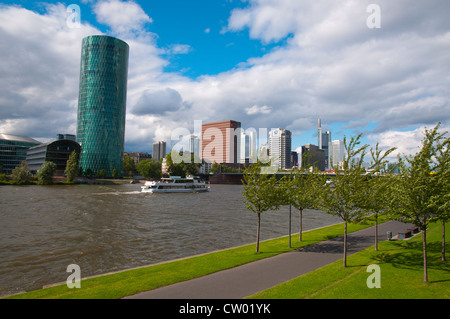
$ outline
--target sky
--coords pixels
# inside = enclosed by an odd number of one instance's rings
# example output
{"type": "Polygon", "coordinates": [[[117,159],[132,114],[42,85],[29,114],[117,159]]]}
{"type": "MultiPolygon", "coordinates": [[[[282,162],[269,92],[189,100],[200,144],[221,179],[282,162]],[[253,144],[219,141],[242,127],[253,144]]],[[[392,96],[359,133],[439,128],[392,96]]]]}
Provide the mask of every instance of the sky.
{"type": "Polygon", "coordinates": [[[76,122],[82,37],[102,33],[125,41],[130,45],[125,143],[125,152],[151,152],[153,141],[164,141],[174,144],[178,139],[171,135],[178,128],[185,128],[194,134],[194,120],[206,123],[227,120],[240,121],[243,128],[280,128],[290,130],[293,135],[292,150],[307,144],[317,144],[317,120],[321,117],[322,129],[331,131],[332,140],[363,134],[362,142],[374,147],[377,142],[383,149],[398,147],[392,158],[398,154],[412,154],[417,151],[425,129],[430,129],[441,123],[441,131],[450,131],[450,2],[445,0],[201,0],[127,1],[115,0],[58,2],[4,1],[0,4],[0,133],[28,136],[43,142],[55,139],[58,133],[76,134],[76,122]],[[78,5],[79,11],[73,11],[71,5],[78,5]]]}

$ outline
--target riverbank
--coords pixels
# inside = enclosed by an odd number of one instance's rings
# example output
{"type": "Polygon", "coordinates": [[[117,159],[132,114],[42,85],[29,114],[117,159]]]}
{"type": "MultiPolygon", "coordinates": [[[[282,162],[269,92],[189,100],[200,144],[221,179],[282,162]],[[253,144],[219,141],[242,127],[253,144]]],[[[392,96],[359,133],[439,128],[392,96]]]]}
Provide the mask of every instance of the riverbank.
{"type": "MultiPolygon", "coordinates": [[[[260,253],[255,253],[255,244],[250,244],[233,248],[152,265],[81,280],[81,289],[69,289],[65,283],[43,289],[7,297],[13,299],[117,299],[160,287],[202,276],[273,256],[342,235],[343,231],[342,223],[334,225],[303,232],[303,240],[299,242],[297,233],[291,236],[291,248],[289,248],[289,235],[261,242],[260,253]]],[[[348,231],[353,232],[371,226],[371,224],[351,224],[348,231]]]]}
{"type": "MultiPolygon", "coordinates": [[[[409,240],[384,241],[379,243],[378,251],[375,251],[373,246],[348,257],[348,267],[343,268],[340,260],[314,271],[248,297],[248,299],[446,299],[450,299],[450,262],[441,260],[442,227],[440,221],[430,225],[427,231],[427,259],[429,282],[423,283],[422,233],[417,234],[409,240]],[[370,288],[367,284],[368,278],[373,273],[368,271],[368,265],[375,264],[379,267],[379,286],[370,288]]],[[[446,242],[450,242],[450,233],[446,232],[446,242]]],[[[447,259],[450,252],[450,248],[446,245],[447,259]]],[[[450,222],[447,222],[446,227],[450,227],[450,222]]]]}
{"type": "MultiPolygon", "coordinates": [[[[248,297],[254,299],[297,299],[302,298],[343,299],[446,299],[450,298],[448,283],[450,279],[450,263],[440,261],[440,223],[434,223],[428,228],[429,264],[430,283],[423,283],[422,278],[421,247],[421,232],[409,240],[383,241],[379,243],[379,250],[375,252],[373,246],[349,256],[348,267],[343,268],[340,260],[296,278],[248,297]],[[366,269],[369,264],[379,264],[381,271],[381,289],[371,289],[366,284],[368,275],[366,269]]],[[[153,265],[83,280],[80,289],[68,289],[65,284],[23,294],[8,297],[8,299],[35,299],[39,298],[50,299],[115,299],[133,295],[133,292],[147,290],[206,275],[217,271],[273,256],[301,247],[309,246],[318,241],[320,242],[342,232],[342,224],[304,232],[304,242],[295,241],[293,249],[285,249],[289,237],[283,237],[262,242],[262,253],[257,254],[250,252],[254,248],[254,244],[153,265]]],[[[367,225],[350,225],[351,233],[371,226],[367,225]]],[[[450,239],[447,233],[446,240],[450,239]]]]}
{"type": "MultiPolygon", "coordinates": [[[[145,183],[145,180],[123,179],[111,179],[89,178],[77,178],[77,180],[72,182],[67,182],[67,177],[62,177],[56,176],[52,178],[52,184],[48,185],[76,185],[83,184],[106,185],[113,185],[134,184],[145,183]]],[[[11,179],[4,179],[0,180],[0,185],[24,186],[25,185],[40,185],[35,177],[25,181],[14,181],[11,179]]]]}

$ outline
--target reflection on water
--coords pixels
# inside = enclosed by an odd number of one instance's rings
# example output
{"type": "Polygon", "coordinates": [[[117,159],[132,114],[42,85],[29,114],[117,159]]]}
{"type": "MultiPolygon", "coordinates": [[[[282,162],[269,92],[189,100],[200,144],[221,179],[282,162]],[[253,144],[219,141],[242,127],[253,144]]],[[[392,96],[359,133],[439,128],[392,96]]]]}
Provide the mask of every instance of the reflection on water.
{"type": "MultiPolygon", "coordinates": [[[[245,208],[242,198],[240,185],[211,185],[211,191],[206,193],[168,194],[141,193],[139,184],[121,185],[32,186],[0,186],[0,295],[39,289],[44,285],[65,281],[69,275],[66,271],[67,266],[74,263],[80,265],[82,277],[111,272],[254,242],[256,231],[256,216],[245,208]]],[[[289,206],[262,215],[261,240],[288,234],[289,206]]],[[[336,223],[337,219],[321,212],[305,210],[303,224],[305,230],[336,223]]],[[[297,213],[292,211],[292,233],[298,232],[297,213]]]]}

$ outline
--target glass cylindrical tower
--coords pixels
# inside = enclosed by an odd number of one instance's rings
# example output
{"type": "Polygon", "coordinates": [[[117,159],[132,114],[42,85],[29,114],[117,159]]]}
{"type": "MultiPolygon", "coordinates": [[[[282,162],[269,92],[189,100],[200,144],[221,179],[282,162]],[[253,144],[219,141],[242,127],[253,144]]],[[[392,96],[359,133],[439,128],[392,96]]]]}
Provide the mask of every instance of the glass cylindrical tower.
{"type": "Polygon", "coordinates": [[[86,37],[82,41],[81,63],[77,123],[77,140],[81,146],[79,165],[85,173],[89,168],[94,174],[104,169],[107,176],[112,176],[114,168],[121,177],[124,145],[128,67],[129,45],[123,41],[109,36],[95,35],[86,37]]]}

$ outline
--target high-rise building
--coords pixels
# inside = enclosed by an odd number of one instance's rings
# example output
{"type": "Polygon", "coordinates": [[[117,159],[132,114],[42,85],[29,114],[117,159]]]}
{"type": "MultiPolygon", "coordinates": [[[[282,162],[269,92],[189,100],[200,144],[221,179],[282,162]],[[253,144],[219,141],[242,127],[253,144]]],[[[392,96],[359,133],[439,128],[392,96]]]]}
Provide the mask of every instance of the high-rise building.
{"type": "Polygon", "coordinates": [[[190,137],[189,144],[189,151],[190,153],[196,155],[194,156],[200,158],[200,139],[199,137],[195,135],[191,135],[190,137]]]}
{"type": "Polygon", "coordinates": [[[257,135],[256,130],[252,129],[248,129],[246,132],[242,131],[241,134],[240,157],[240,163],[245,164],[256,163],[258,154],[257,145],[257,135]]]}
{"type": "Polygon", "coordinates": [[[277,167],[281,169],[291,169],[291,145],[292,135],[290,131],[281,129],[272,129],[269,133],[269,152],[271,159],[271,165],[277,167]]]}
{"type": "Polygon", "coordinates": [[[107,171],[107,176],[111,176],[114,169],[121,175],[122,169],[124,145],[128,67],[129,45],[121,40],[109,36],[95,35],[86,37],[82,41],[79,96],[78,105],[77,134],[77,140],[81,146],[79,165],[84,171],[89,169],[95,172],[102,170],[107,171]]]}
{"type": "Polygon", "coordinates": [[[331,132],[329,131],[324,131],[326,132],[322,133],[322,148],[325,152],[325,169],[330,169],[329,162],[329,145],[331,142],[331,132]]]}
{"type": "Polygon", "coordinates": [[[322,149],[323,144],[322,141],[322,135],[321,120],[319,116],[318,121],[318,148],[321,149],[322,149]]]}
{"type": "Polygon", "coordinates": [[[326,167],[325,166],[325,152],[323,149],[319,149],[319,147],[315,145],[309,144],[302,146],[302,155],[301,166],[304,167],[308,165],[309,165],[314,168],[316,168],[320,171],[324,171],[326,167]]]}
{"type": "Polygon", "coordinates": [[[325,169],[329,169],[330,168],[329,163],[329,145],[331,142],[331,132],[329,131],[322,132],[321,121],[320,117],[319,116],[318,123],[318,148],[321,149],[325,151],[325,169]]]}
{"type": "Polygon", "coordinates": [[[153,159],[159,160],[165,158],[166,154],[166,142],[162,141],[157,142],[153,143],[153,151],[152,155],[153,159]]]}
{"type": "Polygon", "coordinates": [[[329,145],[329,164],[331,168],[338,166],[340,167],[344,159],[345,153],[345,149],[344,144],[342,140],[333,140],[329,145]]]}
{"type": "Polygon", "coordinates": [[[236,121],[229,120],[225,121],[203,124],[202,125],[202,130],[201,149],[202,159],[210,163],[214,163],[215,162],[219,164],[225,163],[234,164],[238,164],[240,160],[241,129],[241,123],[236,121]]]}

